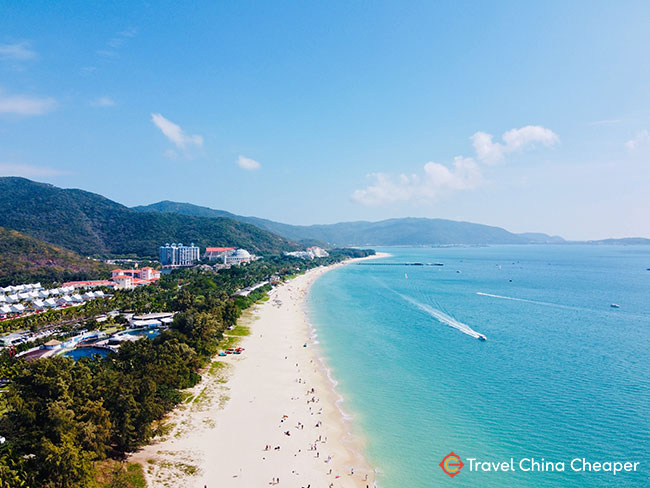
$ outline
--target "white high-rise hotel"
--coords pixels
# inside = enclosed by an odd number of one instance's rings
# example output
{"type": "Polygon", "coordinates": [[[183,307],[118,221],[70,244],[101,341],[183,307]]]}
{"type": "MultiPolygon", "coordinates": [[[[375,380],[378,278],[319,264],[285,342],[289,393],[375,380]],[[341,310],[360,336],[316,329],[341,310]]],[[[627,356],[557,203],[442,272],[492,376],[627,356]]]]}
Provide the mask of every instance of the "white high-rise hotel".
{"type": "Polygon", "coordinates": [[[188,247],[180,243],[172,243],[159,247],[159,258],[162,265],[168,267],[192,266],[200,257],[200,253],[199,248],[192,243],[188,247]]]}

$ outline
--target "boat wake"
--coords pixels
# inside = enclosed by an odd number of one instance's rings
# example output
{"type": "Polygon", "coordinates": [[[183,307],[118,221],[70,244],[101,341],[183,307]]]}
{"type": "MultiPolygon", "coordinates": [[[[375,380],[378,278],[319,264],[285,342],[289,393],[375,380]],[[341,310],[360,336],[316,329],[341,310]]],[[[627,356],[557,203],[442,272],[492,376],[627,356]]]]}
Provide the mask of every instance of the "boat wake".
{"type": "Polygon", "coordinates": [[[565,309],[572,310],[585,311],[592,311],[589,309],[559,304],[555,303],[539,301],[521,298],[511,297],[481,292],[476,292],[477,295],[507,300],[529,303],[538,305],[547,306],[565,309]]]}
{"type": "Polygon", "coordinates": [[[471,328],[470,326],[459,321],[439,310],[431,306],[421,303],[410,297],[397,292],[394,292],[406,301],[412,304],[421,310],[427,313],[440,322],[456,329],[476,339],[485,340],[485,336],[471,328]]]}

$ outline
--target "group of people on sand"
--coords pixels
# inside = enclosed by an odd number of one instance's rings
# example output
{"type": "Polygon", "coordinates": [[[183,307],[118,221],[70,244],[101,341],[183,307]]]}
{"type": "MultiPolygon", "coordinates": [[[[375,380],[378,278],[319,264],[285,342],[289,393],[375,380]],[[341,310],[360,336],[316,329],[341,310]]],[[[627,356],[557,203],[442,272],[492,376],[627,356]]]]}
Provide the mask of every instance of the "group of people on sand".
{"type": "MultiPolygon", "coordinates": [[[[306,388],[301,394],[296,395],[294,390],[291,401],[306,401],[301,405],[307,405],[308,411],[303,411],[311,416],[319,416],[323,414],[323,408],[319,405],[320,401],[316,388],[308,385],[307,379],[301,373],[301,363],[295,361],[294,357],[289,357],[297,353],[296,348],[289,346],[288,350],[284,351],[282,355],[286,361],[294,358],[296,375],[295,382],[306,388]]],[[[303,456],[310,452],[314,458],[325,464],[327,470],[325,474],[330,477],[329,488],[336,488],[342,480],[341,474],[334,471],[337,467],[333,465],[333,453],[323,453],[328,455],[320,456],[321,450],[327,443],[327,436],[320,434],[311,442],[306,445],[307,449],[298,449],[293,456],[303,456]]],[[[307,423],[304,419],[295,419],[296,414],[302,409],[293,412],[286,412],[279,420],[277,425],[282,438],[288,437],[292,438],[297,436],[300,440],[300,431],[304,431],[307,423]],[[292,419],[287,413],[291,415],[292,419]]],[[[263,452],[280,451],[282,442],[277,438],[278,444],[266,443],[263,452]]],[[[312,426],[321,432],[324,424],[320,417],[316,417],[312,422],[312,426]]],[[[273,486],[280,484],[280,477],[274,475],[268,483],[273,486]]],[[[274,306],[278,307],[283,305],[278,296],[273,296],[274,306]]],[[[354,466],[350,468],[346,475],[356,477],[354,466]]],[[[312,358],[307,368],[317,368],[312,358]]],[[[298,350],[308,347],[307,343],[298,344],[298,350]]],[[[313,481],[300,488],[310,488],[314,486],[313,481]]],[[[289,294],[294,298],[294,290],[288,287],[289,294]]],[[[363,481],[368,481],[368,474],[364,474],[363,481]]],[[[291,471],[292,474],[298,475],[298,471],[291,471]]],[[[265,454],[263,459],[267,459],[265,454]]]]}
{"type": "MultiPolygon", "coordinates": [[[[309,387],[304,394],[309,409],[310,415],[321,415],[323,410],[322,407],[316,411],[312,409],[312,404],[319,403],[320,399],[317,395],[314,387],[309,387]]],[[[289,415],[283,414],[278,425],[284,436],[291,437],[293,427],[297,430],[304,430],[305,424],[301,421],[297,421],[292,428],[286,429],[289,422],[289,415]]],[[[313,452],[315,458],[320,459],[319,445],[327,443],[327,437],[320,434],[309,446],[308,451],[313,452]]],[[[263,451],[280,450],[279,445],[274,448],[270,444],[266,444],[263,451]]],[[[276,485],[280,483],[280,477],[273,477],[269,483],[271,485],[276,485]]],[[[331,466],[332,460],[332,455],[329,455],[322,461],[331,466]]],[[[295,379],[297,383],[305,385],[306,381],[303,378],[299,377],[295,379]]],[[[320,428],[323,424],[322,420],[319,420],[314,423],[314,428],[320,428]]],[[[355,472],[354,467],[350,468],[349,476],[354,476],[355,472]]],[[[300,367],[299,363],[295,363],[295,367],[298,373],[300,373],[300,367]]],[[[333,469],[330,467],[326,474],[333,475],[333,469]]],[[[337,480],[341,478],[341,474],[336,474],[333,479],[337,480]]],[[[330,488],[335,486],[335,480],[329,484],[330,488]]],[[[300,488],[311,488],[311,483],[300,488]]],[[[368,475],[365,474],[364,481],[368,481],[368,475]]],[[[303,450],[299,449],[295,456],[301,453],[303,450]]],[[[298,397],[293,396],[291,400],[298,400],[298,397]]],[[[289,359],[286,355],[284,359],[289,359]]],[[[294,470],[292,473],[297,474],[294,470]]],[[[313,363],[313,360],[309,362],[313,363]]]]}

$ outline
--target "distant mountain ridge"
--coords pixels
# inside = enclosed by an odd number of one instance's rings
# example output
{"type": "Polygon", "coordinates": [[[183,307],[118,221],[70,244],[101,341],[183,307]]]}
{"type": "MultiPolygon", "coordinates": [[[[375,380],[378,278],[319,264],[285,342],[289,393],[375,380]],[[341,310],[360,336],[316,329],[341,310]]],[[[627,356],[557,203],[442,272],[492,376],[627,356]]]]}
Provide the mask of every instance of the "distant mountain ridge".
{"type": "Polygon", "coordinates": [[[377,222],[358,221],[333,224],[302,226],[286,224],[260,218],[241,216],[225,211],[185,203],[162,201],[151,205],[134,207],[138,212],[173,213],[185,215],[217,218],[226,217],[248,223],[295,241],[318,241],[332,246],[407,245],[478,245],[501,244],[556,243],[565,242],[561,237],[537,233],[515,234],[499,227],[443,219],[409,218],[390,219],[377,222]]]}
{"type": "Polygon", "coordinates": [[[266,252],[276,253],[297,248],[297,244],[247,223],[227,218],[212,218],[181,215],[170,213],[145,213],[134,210],[97,194],[77,189],[64,189],[18,177],[1,177],[0,184],[0,226],[15,230],[43,241],[86,255],[120,255],[157,256],[158,247],[168,242],[196,243],[200,247],[225,245],[243,247],[257,253],[266,252]]]}
{"type": "Polygon", "coordinates": [[[611,238],[607,239],[595,240],[584,241],[583,243],[595,245],[650,245],[650,239],[646,238],[636,237],[627,237],[625,238],[611,238]]]}

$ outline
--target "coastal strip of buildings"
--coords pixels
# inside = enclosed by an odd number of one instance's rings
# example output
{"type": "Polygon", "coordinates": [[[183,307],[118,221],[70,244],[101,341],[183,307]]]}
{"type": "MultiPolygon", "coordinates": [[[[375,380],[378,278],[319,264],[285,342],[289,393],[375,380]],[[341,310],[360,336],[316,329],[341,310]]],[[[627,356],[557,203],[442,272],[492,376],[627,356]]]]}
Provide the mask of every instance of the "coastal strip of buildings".
{"type": "MultiPolygon", "coordinates": [[[[0,321],[25,315],[40,313],[46,310],[79,305],[87,301],[105,296],[104,291],[90,291],[94,288],[107,287],[116,290],[128,290],[154,283],[161,278],[161,271],[148,266],[139,269],[136,264],[130,269],[117,268],[112,270],[110,279],[67,282],[58,288],[44,289],[40,283],[22,284],[0,288],[0,321]]],[[[175,268],[196,266],[200,261],[211,263],[200,265],[211,267],[215,270],[236,266],[245,265],[260,258],[243,249],[234,247],[207,247],[202,257],[199,247],[191,243],[188,247],[179,242],[159,246],[159,258],[164,272],[175,268]]],[[[313,259],[330,256],[325,250],[315,245],[303,251],[285,252],[284,255],[304,259],[313,259]]],[[[242,290],[244,294],[253,290],[242,290]]]]}
{"type": "MultiPolygon", "coordinates": [[[[159,251],[159,259],[163,268],[172,268],[194,266],[200,259],[200,249],[192,243],[188,246],[178,243],[173,243],[160,246],[159,251]]],[[[244,249],[238,249],[234,247],[207,247],[203,258],[218,265],[228,266],[246,264],[259,258],[244,249]]]]}

